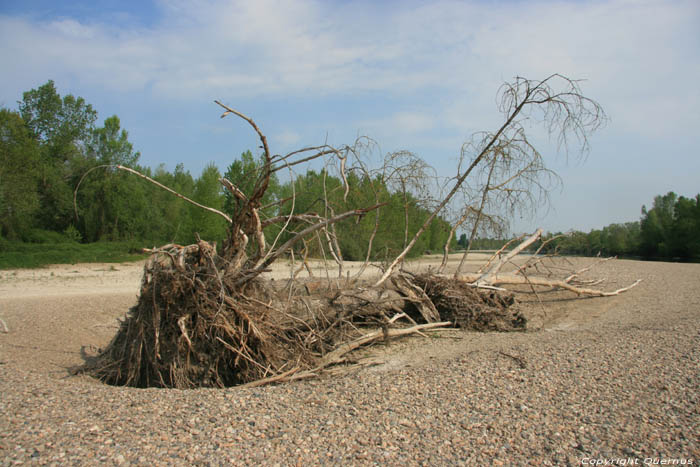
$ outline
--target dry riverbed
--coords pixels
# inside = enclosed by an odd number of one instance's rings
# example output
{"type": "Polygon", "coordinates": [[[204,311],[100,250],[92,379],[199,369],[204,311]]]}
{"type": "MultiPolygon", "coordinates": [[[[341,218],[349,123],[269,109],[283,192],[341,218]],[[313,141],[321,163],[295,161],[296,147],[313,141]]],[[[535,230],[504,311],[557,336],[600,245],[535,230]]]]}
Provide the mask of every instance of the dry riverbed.
{"type": "MultiPolygon", "coordinates": [[[[117,322],[136,301],[143,263],[66,265],[33,270],[0,271],[0,317],[10,331],[0,333],[0,464],[93,464],[98,463],[176,465],[204,464],[223,465],[281,464],[404,465],[487,464],[573,465],[638,458],[638,462],[700,462],[700,264],[681,264],[617,261],[603,263],[592,275],[609,279],[611,290],[643,278],[641,285],[617,297],[577,299],[563,293],[522,296],[523,300],[544,323],[543,331],[495,335],[450,330],[379,345],[362,353],[374,355],[377,364],[337,376],[262,388],[187,391],[109,387],[84,376],[71,376],[69,369],[82,363],[82,351],[104,346],[116,332],[117,322]]],[[[279,281],[289,277],[289,270],[281,264],[269,275],[279,281]]],[[[413,269],[436,266],[436,257],[411,263],[413,269]]],[[[323,268],[313,270],[316,277],[326,277],[323,268]]]]}

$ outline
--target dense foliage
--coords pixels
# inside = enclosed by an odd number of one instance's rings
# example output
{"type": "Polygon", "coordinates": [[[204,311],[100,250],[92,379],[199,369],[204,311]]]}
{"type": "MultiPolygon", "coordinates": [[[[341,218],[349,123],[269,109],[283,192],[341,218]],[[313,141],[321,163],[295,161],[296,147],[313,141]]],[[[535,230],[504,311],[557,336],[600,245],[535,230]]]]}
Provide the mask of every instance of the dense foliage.
{"type": "Polygon", "coordinates": [[[652,257],[677,258],[695,260],[700,260],[700,193],[693,198],[678,197],[673,191],[664,196],[657,196],[651,209],[642,208],[640,252],[643,256],[652,257]]]}
{"type": "MultiPolygon", "coordinates": [[[[544,235],[542,239],[531,246],[532,251],[539,249],[543,242],[548,242],[541,251],[550,252],[556,251],[562,254],[593,256],[600,254],[604,256],[616,256],[688,261],[700,261],[700,194],[691,199],[670,192],[655,197],[651,209],[642,205],[642,216],[640,221],[609,225],[600,230],[595,229],[587,233],[576,231],[567,234],[557,233],[544,235]]],[[[497,249],[504,245],[507,240],[491,239],[477,239],[471,249],[497,249]]],[[[458,244],[466,246],[466,235],[462,235],[458,244]]]]}
{"type": "MultiPolygon", "coordinates": [[[[340,178],[330,175],[324,170],[318,172],[311,170],[305,174],[296,178],[293,185],[289,183],[282,186],[280,190],[280,197],[284,199],[295,196],[294,212],[315,212],[325,217],[334,215],[360,207],[367,207],[382,203],[386,203],[382,207],[361,217],[344,220],[332,226],[331,233],[336,236],[345,260],[364,260],[367,254],[370,239],[375,229],[370,256],[373,259],[392,259],[403,250],[408,240],[414,235],[429,216],[431,212],[409,193],[395,192],[390,191],[385,180],[379,177],[372,179],[352,173],[348,174],[347,179],[349,190],[346,199],[344,183],[340,178]]],[[[430,227],[420,238],[409,254],[415,256],[430,252],[442,251],[447,240],[451,227],[447,221],[438,217],[431,223],[430,227]]],[[[324,237],[309,245],[310,251],[315,256],[321,253],[319,245],[328,241],[324,237]]],[[[291,209],[291,201],[281,205],[280,215],[288,214],[291,209]]],[[[454,240],[452,246],[456,247],[454,240]]]]}
{"type": "MultiPolygon", "coordinates": [[[[111,167],[118,164],[135,169],[195,201],[233,215],[237,208],[237,200],[222,189],[219,180],[222,175],[215,165],[209,164],[196,179],[179,163],[171,173],[162,165],[154,169],[139,165],[140,154],[134,149],[117,115],[109,117],[99,127],[97,112],[82,98],[69,95],[60,97],[52,80],[24,94],[17,111],[4,108],[0,109],[0,251],[16,251],[20,242],[45,244],[111,242],[140,242],[146,247],[172,242],[185,244],[194,242],[195,233],[208,240],[222,241],[226,234],[226,221],[221,217],[191,205],[133,175],[111,167]],[[79,185],[75,206],[74,190],[79,185]]],[[[272,205],[262,210],[262,220],[273,216],[313,211],[323,215],[385,203],[379,213],[381,221],[373,243],[371,258],[383,258],[399,252],[430,213],[413,197],[391,192],[383,179],[371,180],[353,175],[349,176],[350,192],[345,198],[343,181],[324,172],[309,171],[283,184],[274,175],[262,203],[272,205]],[[276,202],[290,197],[296,195],[295,201],[276,202]]],[[[354,219],[338,224],[333,230],[346,260],[364,259],[378,213],[372,212],[358,221],[354,219]]],[[[249,196],[262,162],[247,151],[228,166],[224,175],[249,196]]],[[[414,254],[440,250],[447,238],[450,226],[439,217],[413,250],[414,254]]],[[[321,255],[320,244],[328,245],[326,235],[308,244],[310,255],[321,255]]],[[[273,242],[279,232],[268,228],[268,242],[273,242]]],[[[289,228],[300,229],[305,225],[291,224],[289,228]]],[[[284,241],[290,234],[286,233],[277,240],[284,241]]]]}
{"type": "MultiPolygon", "coordinates": [[[[622,224],[612,224],[600,229],[594,229],[587,233],[574,231],[566,235],[560,233],[544,235],[542,241],[550,240],[550,243],[546,245],[543,251],[550,252],[555,249],[561,253],[566,254],[586,256],[594,256],[599,253],[605,256],[639,256],[640,222],[629,222],[622,224]]],[[[532,248],[538,248],[542,242],[536,242],[532,248]]]]}
{"type": "MultiPolygon", "coordinates": [[[[135,151],[117,115],[109,117],[98,127],[98,113],[81,97],[59,95],[52,80],[24,94],[17,111],[0,107],[0,251],[9,251],[7,243],[52,243],[135,242],[150,246],[173,242],[184,244],[194,242],[196,232],[204,239],[220,241],[226,236],[226,223],[221,217],[193,206],[135,176],[109,167],[118,164],[133,168],[195,201],[234,215],[239,202],[221,187],[219,169],[210,163],[196,179],[179,163],[171,173],[162,165],[154,169],[139,165],[140,154],[135,151]],[[75,206],[73,202],[74,190],[79,185],[75,206]]],[[[349,219],[332,226],[328,235],[323,232],[296,250],[318,257],[328,251],[328,242],[337,241],[345,260],[360,260],[367,256],[371,238],[370,259],[390,259],[400,252],[430,214],[429,206],[378,176],[348,174],[348,194],[342,180],[324,170],[311,170],[283,183],[274,175],[263,200],[262,218],[314,211],[325,218],[352,209],[384,204],[381,208],[362,217],[349,219]]],[[[613,255],[700,261],[700,196],[688,198],[671,193],[656,197],[650,210],[643,206],[641,221],[610,225],[588,233],[575,232],[552,239],[561,234],[548,234],[542,241],[551,240],[544,249],[579,255],[613,255]]],[[[249,196],[263,160],[246,151],[227,168],[224,175],[249,196]]],[[[441,251],[450,231],[449,223],[438,216],[411,251],[413,255],[441,251]]],[[[503,245],[504,240],[482,239],[474,240],[471,249],[495,249],[503,245]]],[[[270,228],[266,232],[268,242],[284,242],[292,234],[270,228]]],[[[466,248],[468,241],[465,233],[450,246],[466,248]]],[[[288,225],[292,231],[304,228],[305,223],[288,225]]]]}

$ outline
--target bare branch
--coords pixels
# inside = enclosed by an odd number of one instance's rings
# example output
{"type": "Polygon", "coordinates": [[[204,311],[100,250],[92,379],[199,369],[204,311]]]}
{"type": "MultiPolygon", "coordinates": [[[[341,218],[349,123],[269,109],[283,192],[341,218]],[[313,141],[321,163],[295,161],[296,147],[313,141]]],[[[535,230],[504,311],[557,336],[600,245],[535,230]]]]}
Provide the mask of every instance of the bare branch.
{"type": "Polygon", "coordinates": [[[382,330],[369,333],[350,342],[345,343],[339,346],[334,350],[326,355],[318,366],[311,370],[300,371],[299,367],[274,376],[257,380],[240,387],[256,387],[268,384],[292,381],[317,377],[319,372],[325,368],[343,361],[344,356],[356,349],[362,346],[381,339],[390,338],[408,335],[416,333],[420,334],[422,330],[441,328],[451,326],[452,322],[438,322],[416,325],[409,328],[388,329],[386,332],[382,330]]]}
{"type": "MultiPolygon", "coordinates": [[[[103,165],[92,169],[84,174],[74,192],[74,203],[80,183],[84,180],[85,176],[91,171],[95,169],[108,167],[126,171],[146,180],[164,190],[187,202],[200,208],[218,215],[224,218],[230,224],[232,223],[232,219],[224,213],[216,209],[203,205],[192,200],[153,179],[131,168],[120,165],[103,165]]],[[[76,215],[77,217],[77,210],[76,215]]]]}
{"type": "Polygon", "coordinates": [[[335,216],[331,218],[308,227],[297,234],[280,247],[276,249],[274,253],[269,254],[265,260],[261,264],[251,271],[246,271],[236,283],[241,284],[248,281],[262,273],[267,267],[270,264],[286,251],[294,244],[302,238],[315,231],[331,224],[353,216],[359,216],[378,208],[384,204],[380,204],[367,208],[352,210],[335,216]]]}
{"type": "Polygon", "coordinates": [[[518,254],[540,238],[543,232],[542,229],[538,229],[537,231],[527,238],[496,263],[491,266],[477,279],[476,283],[481,283],[492,284],[491,276],[497,275],[501,268],[508,263],[518,254]]]}
{"type": "MultiPolygon", "coordinates": [[[[641,279],[637,280],[629,286],[623,287],[613,291],[607,292],[601,290],[576,287],[563,280],[555,280],[532,276],[526,277],[520,275],[504,274],[496,274],[489,278],[488,284],[496,286],[508,284],[513,285],[518,285],[518,284],[543,286],[555,288],[561,288],[575,293],[578,295],[585,295],[605,297],[617,295],[631,289],[641,283],[641,279]]],[[[480,276],[477,274],[462,274],[457,277],[458,280],[476,284],[480,276]]]]}
{"type": "Polygon", "coordinates": [[[213,101],[226,110],[221,116],[222,119],[230,113],[234,114],[249,123],[249,124],[255,131],[258,135],[263,147],[264,152],[268,163],[270,162],[270,153],[268,145],[266,136],[262,132],[253,120],[245,115],[236,110],[229,107],[217,100],[213,101]]]}
{"type": "Polygon", "coordinates": [[[506,120],[494,134],[484,134],[480,149],[465,171],[457,177],[451,190],[430,215],[406,247],[393,261],[375,285],[380,285],[391,275],[433,220],[451,200],[469,176],[498,145],[519,148],[524,151],[533,151],[533,147],[527,143],[520,118],[524,119],[539,113],[549,132],[558,136],[560,147],[568,150],[567,141],[568,135],[572,134],[580,141],[582,154],[588,150],[588,134],[604,124],[606,117],[601,107],[594,101],[581,95],[577,82],[555,73],[540,82],[517,77],[513,83],[507,83],[502,86],[500,108],[506,120]],[[553,82],[559,82],[564,88],[564,92],[556,92],[552,87],[553,82]]]}

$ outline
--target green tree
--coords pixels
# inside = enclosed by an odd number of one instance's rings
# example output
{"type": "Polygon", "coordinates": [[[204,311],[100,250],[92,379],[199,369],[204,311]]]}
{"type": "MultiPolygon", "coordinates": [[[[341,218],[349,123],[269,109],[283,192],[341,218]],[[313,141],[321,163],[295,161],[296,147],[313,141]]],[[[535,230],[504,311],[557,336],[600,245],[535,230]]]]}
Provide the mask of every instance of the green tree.
{"type": "MultiPolygon", "coordinates": [[[[149,189],[151,198],[149,220],[154,224],[150,235],[154,242],[173,242],[188,244],[193,242],[195,229],[191,216],[191,211],[188,203],[152,185],[149,189]]],[[[193,198],[195,182],[189,171],[184,170],[184,165],[181,163],[176,165],[175,170],[171,173],[162,165],[157,168],[152,178],[164,185],[189,198],[193,198]]]]}
{"type": "MultiPolygon", "coordinates": [[[[262,156],[256,160],[250,151],[245,151],[240,158],[233,161],[226,170],[224,177],[230,181],[248,197],[252,195],[259,175],[261,167],[266,163],[262,156]]],[[[273,173],[270,179],[268,189],[261,201],[263,206],[274,202],[279,194],[280,186],[277,175],[273,173]]],[[[225,193],[224,211],[233,217],[238,210],[240,201],[227,191],[225,193]]]]}
{"type": "Polygon", "coordinates": [[[12,239],[18,239],[32,227],[39,204],[38,181],[40,176],[38,171],[40,160],[39,147],[25,123],[18,113],[5,109],[0,109],[0,235],[12,239]]]}
{"type": "Polygon", "coordinates": [[[672,252],[670,235],[674,216],[674,207],[678,196],[674,192],[670,192],[663,196],[656,196],[651,209],[647,211],[646,206],[642,206],[642,219],[640,223],[640,248],[642,255],[649,257],[670,257],[672,252]]]}
{"type": "MultiPolygon", "coordinates": [[[[195,182],[194,187],[193,200],[203,205],[217,209],[222,210],[224,205],[225,199],[220,182],[221,175],[218,168],[211,162],[204,169],[201,175],[195,182]]],[[[227,223],[222,217],[191,205],[191,218],[197,232],[202,239],[219,241],[223,240],[226,234],[227,223]]]]}
{"type": "MultiPolygon", "coordinates": [[[[442,251],[447,240],[451,227],[449,223],[440,217],[436,217],[431,224],[428,231],[429,235],[429,251],[432,253],[436,253],[442,251]]],[[[453,238],[449,249],[454,249],[456,245],[454,238],[453,238]]],[[[425,214],[429,214],[427,210],[425,214]]]]}
{"type": "Polygon", "coordinates": [[[73,222],[72,193],[81,169],[85,167],[85,147],[91,136],[97,116],[96,111],[80,97],[69,95],[61,98],[51,80],[38,88],[25,92],[19,106],[20,113],[31,133],[39,145],[40,153],[38,193],[40,198],[38,217],[39,225],[48,230],[63,231],[73,222]]]}
{"type": "Polygon", "coordinates": [[[671,229],[671,249],[673,255],[685,259],[689,259],[696,260],[700,259],[700,194],[693,198],[679,197],[674,206],[674,217],[671,229]]]}
{"type": "MultiPolygon", "coordinates": [[[[373,242],[370,258],[375,260],[382,259],[389,259],[404,249],[405,209],[408,213],[408,234],[413,236],[430,214],[410,193],[397,192],[391,193],[386,185],[380,177],[372,179],[366,176],[360,176],[353,172],[346,174],[349,191],[346,199],[344,181],[337,177],[329,175],[325,170],[318,172],[312,170],[295,178],[293,190],[291,183],[284,184],[279,194],[283,198],[294,196],[294,213],[312,212],[327,217],[356,208],[373,206],[378,202],[387,204],[376,211],[359,218],[347,219],[336,224],[331,230],[335,233],[344,259],[352,261],[365,260],[370,238],[377,222],[375,216],[379,215],[379,227],[373,242]]],[[[449,233],[449,224],[440,217],[434,219],[425,233],[417,242],[409,254],[410,257],[418,256],[431,249],[441,251],[449,233]]],[[[321,251],[318,241],[310,245],[312,256],[321,256],[321,251]]],[[[280,214],[289,214],[293,204],[289,202],[281,207],[280,214]]],[[[327,250],[327,240],[322,238],[323,249],[327,250]]],[[[282,238],[289,238],[289,233],[282,238]]]]}
{"type": "MultiPolygon", "coordinates": [[[[111,168],[101,171],[93,171],[82,186],[79,192],[80,198],[79,203],[82,221],[79,228],[85,240],[90,241],[131,239],[143,235],[145,219],[146,191],[138,186],[143,182],[130,175],[111,168]]],[[[134,151],[133,146],[129,141],[127,130],[121,129],[119,118],[115,115],[106,119],[103,127],[94,129],[86,146],[87,158],[83,161],[82,172],[86,172],[89,168],[101,165],[121,165],[136,168],[140,154],[134,151]]]]}
{"type": "MultiPolygon", "coordinates": [[[[291,181],[284,184],[277,188],[277,198],[291,200],[280,205],[276,212],[280,215],[288,215],[292,213],[296,214],[307,213],[316,213],[322,215],[324,214],[323,177],[324,172],[318,173],[313,170],[309,170],[304,174],[300,174],[294,178],[293,185],[291,181]]],[[[312,241],[310,245],[310,254],[313,256],[321,256],[321,251],[317,241],[312,241]]],[[[335,186],[341,183],[330,176],[327,180],[327,185],[335,186]]],[[[266,238],[276,236],[278,232],[273,228],[266,232],[266,238]]],[[[300,224],[293,224],[288,226],[288,230],[294,230],[303,228],[304,226],[300,224]]],[[[285,241],[292,237],[292,233],[288,231],[281,236],[281,241],[285,241]]],[[[295,248],[300,249],[304,245],[298,244],[295,248]]],[[[227,200],[231,198],[227,192],[227,200]]],[[[344,248],[343,243],[340,248],[344,248]]],[[[341,243],[342,239],[338,239],[341,243]]]]}
{"type": "Polygon", "coordinates": [[[597,255],[599,252],[603,253],[604,246],[602,239],[602,230],[593,229],[588,235],[589,254],[593,256],[597,255]]]}
{"type": "Polygon", "coordinates": [[[627,249],[627,243],[624,228],[619,224],[611,224],[603,228],[603,235],[605,246],[605,253],[608,255],[616,255],[623,254],[627,249]]]}
{"type": "Polygon", "coordinates": [[[467,248],[468,244],[468,239],[466,233],[462,233],[459,238],[458,242],[456,243],[462,248],[467,248]]]}
{"type": "Polygon", "coordinates": [[[89,156],[99,164],[122,165],[129,167],[133,167],[137,164],[140,157],[140,153],[134,151],[133,146],[128,140],[128,133],[125,129],[121,129],[119,118],[115,114],[105,120],[103,127],[94,129],[89,139],[89,156]]]}

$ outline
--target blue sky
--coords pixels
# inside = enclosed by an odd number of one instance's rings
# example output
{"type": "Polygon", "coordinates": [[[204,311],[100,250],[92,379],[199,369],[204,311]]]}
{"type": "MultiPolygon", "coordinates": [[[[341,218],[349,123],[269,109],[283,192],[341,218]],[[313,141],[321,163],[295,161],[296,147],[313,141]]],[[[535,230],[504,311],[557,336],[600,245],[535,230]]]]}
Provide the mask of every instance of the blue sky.
{"type": "Polygon", "coordinates": [[[196,177],[209,161],[223,169],[242,152],[259,146],[253,133],[239,121],[219,118],[220,110],[212,101],[217,98],[255,119],[269,138],[273,152],[284,153],[306,145],[351,143],[357,135],[369,135],[379,143],[382,151],[411,150],[436,167],[440,175],[453,175],[461,145],[475,131],[494,130],[501,122],[494,98],[501,83],[519,75],[538,80],[556,72],[582,80],[583,92],[601,103],[612,121],[590,139],[591,150],[585,160],[557,155],[554,146],[544,141],[541,148],[549,167],[560,173],[564,187],[552,193],[551,209],[515,221],[514,230],[588,230],[616,222],[638,220],[641,205],[670,190],[690,197],[700,192],[700,5],[697,0],[527,1],[206,1],[0,1],[0,105],[14,109],[23,92],[54,79],[60,94],[82,96],[99,111],[100,121],[116,113],[145,165],[164,163],[170,170],[180,161],[196,177]]]}

